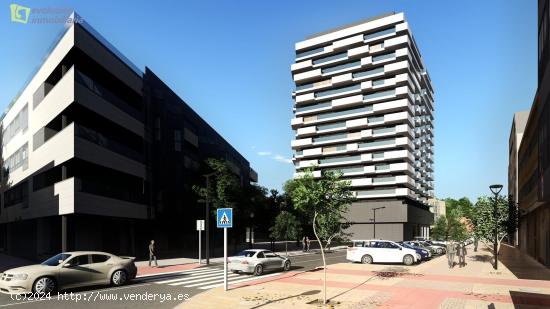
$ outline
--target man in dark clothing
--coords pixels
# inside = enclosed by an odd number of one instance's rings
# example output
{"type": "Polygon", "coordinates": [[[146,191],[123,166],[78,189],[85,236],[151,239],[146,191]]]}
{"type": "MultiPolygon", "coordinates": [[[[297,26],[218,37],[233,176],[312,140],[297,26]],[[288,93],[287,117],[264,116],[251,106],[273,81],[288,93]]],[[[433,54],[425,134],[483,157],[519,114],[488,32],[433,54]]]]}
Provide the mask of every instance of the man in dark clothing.
{"type": "Polygon", "coordinates": [[[149,266],[150,268],[152,263],[152,259],[153,261],[154,259],[155,267],[159,267],[158,266],[155,249],[154,242],[155,244],[154,240],[151,240],[149,247],[149,266]]]}

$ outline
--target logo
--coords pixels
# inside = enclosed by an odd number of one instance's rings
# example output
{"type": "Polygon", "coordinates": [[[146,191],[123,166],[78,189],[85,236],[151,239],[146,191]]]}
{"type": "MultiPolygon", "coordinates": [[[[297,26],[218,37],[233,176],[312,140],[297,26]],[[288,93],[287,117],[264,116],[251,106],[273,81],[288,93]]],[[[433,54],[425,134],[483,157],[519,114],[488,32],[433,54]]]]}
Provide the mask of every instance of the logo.
{"type": "Polygon", "coordinates": [[[19,4],[12,4],[10,5],[11,15],[11,21],[20,23],[27,24],[30,14],[30,8],[18,5],[19,4]]]}

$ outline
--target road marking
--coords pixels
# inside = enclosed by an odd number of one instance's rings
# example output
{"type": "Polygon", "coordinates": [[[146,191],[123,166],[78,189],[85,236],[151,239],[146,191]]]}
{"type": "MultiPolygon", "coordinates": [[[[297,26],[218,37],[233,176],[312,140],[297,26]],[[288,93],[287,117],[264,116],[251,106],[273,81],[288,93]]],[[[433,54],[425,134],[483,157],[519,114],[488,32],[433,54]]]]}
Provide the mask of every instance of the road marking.
{"type": "MultiPolygon", "coordinates": [[[[180,282],[169,284],[171,286],[176,286],[193,283],[206,281],[211,280],[216,277],[218,277],[221,275],[219,274],[218,274],[214,276],[210,276],[207,278],[205,278],[193,280],[187,280],[180,282]]],[[[228,279],[229,278],[237,276],[242,277],[242,275],[236,274],[232,274],[228,275],[228,279]]],[[[223,280],[223,275],[222,277],[218,280],[223,280]]]]}
{"type": "MultiPolygon", "coordinates": [[[[275,276],[282,275],[281,273],[272,273],[274,274],[270,274],[261,276],[254,276],[253,278],[249,278],[238,280],[233,281],[229,282],[229,284],[233,284],[251,281],[258,280],[264,278],[275,276]]],[[[223,281],[222,283],[214,284],[206,286],[199,287],[199,289],[209,289],[221,286],[223,285],[223,281]]],[[[187,287],[192,287],[193,285],[191,286],[184,286],[187,287]]]]}
{"type": "MultiPolygon", "coordinates": [[[[136,278],[142,278],[158,276],[164,275],[177,274],[183,274],[197,272],[206,271],[214,268],[206,267],[200,267],[198,268],[180,271],[162,272],[163,273],[149,274],[136,276],[136,278]]],[[[215,268],[216,269],[222,269],[220,268],[215,268]]]]}
{"type": "Polygon", "coordinates": [[[223,270],[219,271],[204,273],[193,275],[186,276],[172,279],[154,282],[154,283],[159,284],[163,284],[176,282],[184,280],[189,280],[202,278],[206,277],[210,277],[223,275],[223,270]]]}

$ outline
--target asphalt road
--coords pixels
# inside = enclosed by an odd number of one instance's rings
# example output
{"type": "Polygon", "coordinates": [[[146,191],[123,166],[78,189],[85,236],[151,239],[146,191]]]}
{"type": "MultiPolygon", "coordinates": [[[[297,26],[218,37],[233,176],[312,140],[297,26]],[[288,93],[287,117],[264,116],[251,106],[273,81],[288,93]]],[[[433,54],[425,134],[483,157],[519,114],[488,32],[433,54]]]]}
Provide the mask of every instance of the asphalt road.
{"type": "MultiPolygon", "coordinates": [[[[127,285],[117,288],[106,286],[90,287],[83,289],[76,289],[64,291],[58,295],[53,295],[49,298],[35,299],[19,297],[19,299],[12,295],[0,294],[0,309],[7,308],[34,308],[38,309],[55,308],[130,308],[134,309],[141,308],[171,308],[200,293],[223,284],[223,265],[212,264],[198,269],[168,274],[141,277],[137,278],[127,285]]],[[[299,256],[291,257],[292,271],[307,271],[322,265],[320,253],[312,253],[299,256]]],[[[253,282],[259,278],[277,276],[279,272],[269,272],[260,277],[250,276],[243,274],[229,274],[229,283],[253,282]]],[[[345,262],[346,250],[326,254],[327,264],[345,262]]]]}

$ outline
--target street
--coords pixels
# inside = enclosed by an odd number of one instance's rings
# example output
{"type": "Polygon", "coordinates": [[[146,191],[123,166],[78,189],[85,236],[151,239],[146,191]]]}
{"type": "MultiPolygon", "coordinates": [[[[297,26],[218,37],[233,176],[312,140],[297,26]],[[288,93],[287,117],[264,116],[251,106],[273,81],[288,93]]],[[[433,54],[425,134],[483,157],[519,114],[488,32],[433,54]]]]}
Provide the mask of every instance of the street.
{"type": "MultiPolygon", "coordinates": [[[[146,275],[137,278],[127,285],[118,288],[102,286],[93,288],[66,290],[50,298],[34,299],[21,295],[17,296],[13,295],[0,294],[0,308],[6,307],[21,308],[95,308],[99,306],[111,308],[149,308],[153,306],[157,308],[171,308],[183,302],[200,293],[223,285],[223,264],[212,264],[211,265],[189,270],[155,275],[146,275]]],[[[307,271],[322,265],[320,254],[313,252],[307,254],[291,257],[292,265],[291,271],[307,271]]],[[[249,283],[262,279],[279,276],[283,272],[268,272],[258,277],[245,274],[228,273],[229,289],[232,284],[249,283]]],[[[326,254],[327,264],[332,264],[345,262],[346,250],[326,254]]]]}

